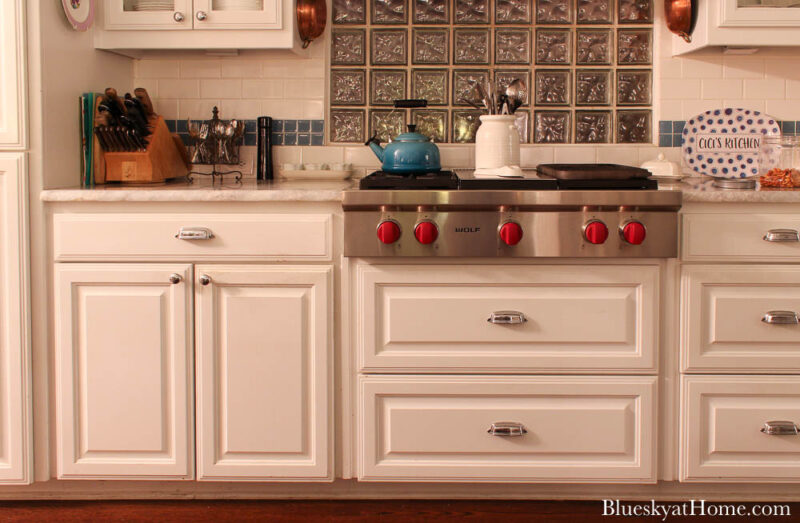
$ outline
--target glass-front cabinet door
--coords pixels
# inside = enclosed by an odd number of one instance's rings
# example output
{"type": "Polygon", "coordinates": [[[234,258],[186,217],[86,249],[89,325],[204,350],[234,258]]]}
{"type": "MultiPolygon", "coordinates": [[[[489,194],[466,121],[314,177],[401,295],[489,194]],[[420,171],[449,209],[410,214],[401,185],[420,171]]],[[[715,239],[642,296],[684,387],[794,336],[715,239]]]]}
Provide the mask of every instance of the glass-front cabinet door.
{"type": "Polygon", "coordinates": [[[777,27],[800,26],[800,0],[722,0],[721,27],[734,26],[744,27],[751,26],[758,27],[773,26],[777,27]]]}
{"type": "Polygon", "coordinates": [[[282,25],[282,3],[290,0],[194,0],[194,29],[280,29],[282,25]]]}
{"type": "Polygon", "coordinates": [[[119,30],[137,30],[160,29],[173,30],[192,29],[193,13],[192,0],[107,0],[103,2],[105,28],[119,30]]]}

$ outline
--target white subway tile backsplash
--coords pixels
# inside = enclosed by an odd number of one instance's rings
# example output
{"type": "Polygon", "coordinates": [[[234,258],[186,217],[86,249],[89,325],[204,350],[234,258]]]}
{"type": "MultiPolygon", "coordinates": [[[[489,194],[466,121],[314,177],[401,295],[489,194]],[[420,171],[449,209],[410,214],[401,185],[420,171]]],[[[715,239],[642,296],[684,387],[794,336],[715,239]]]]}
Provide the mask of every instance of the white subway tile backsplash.
{"type": "Polygon", "coordinates": [[[304,100],[301,102],[303,107],[302,114],[302,118],[307,119],[324,119],[325,115],[324,100],[304,100]]]}
{"type": "Polygon", "coordinates": [[[683,101],[683,113],[686,119],[711,109],[722,107],[723,101],[722,99],[708,99],[700,100],[688,99],[683,101]]]}
{"type": "Polygon", "coordinates": [[[180,64],[180,74],[181,78],[219,78],[221,74],[221,62],[218,60],[182,60],[180,64]]]}
{"type": "Polygon", "coordinates": [[[242,79],[207,79],[205,80],[200,80],[200,98],[242,98],[242,79]]]}
{"type": "Polygon", "coordinates": [[[682,79],[663,79],[661,82],[661,98],[665,100],[697,100],[701,98],[701,79],[684,78],[682,79]]]}
{"type": "Polygon", "coordinates": [[[259,100],[237,99],[221,99],[219,106],[221,117],[225,119],[236,118],[242,120],[247,119],[251,119],[253,118],[249,115],[260,114],[261,107],[261,103],[259,100]]]}
{"type": "Polygon", "coordinates": [[[766,100],[766,112],[770,115],[780,120],[794,120],[798,113],[799,103],[795,100],[766,100]]]}
{"type": "Polygon", "coordinates": [[[638,162],[638,153],[635,147],[621,147],[617,145],[613,145],[607,146],[598,147],[596,153],[597,163],[611,163],[625,165],[636,165],[638,162]]]}
{"type": "Polygon", "coordinates": [[[786,99],[796,100],[800,99],[800,80],[790,79],[785,81],[785,85],[786,99]]]}
{"type": "Polygon", "coordinates": [[[758,99],[785,99],[787,94],[786,89],[786,81],[775,79],[744,79],[744,98],[749,100],[758,99]]]}
{"type": "Polygon", "coordinates": [[[595,163],[597,160],[597,147],[587,146],[562,146],[554,148],[554,163],[595,163]]]}
{"type": "Polygon", "coordinates": [[[146,59],[148,60],[139,60],[135,61],[135,77],[164,79],[169,78],[180,78],[180,62],[176,60],[146,59]]]}
{"type": "Polygon", "coordinates": [[[738,99],[743,97],[743,80],[739,79],[703,79],[701,83],[702,85],[702,97],[705,99],[717,99],[721,98],[728,99],[738,99]]]}
{"type": "Polygon", "coordinates": [[[221,61],[221,68],[220,72],[222,78],[257,78],[261,77],[263,69],[262,63],[254,60],[230,60],[226,59],[221,61]]]}
{"type": "Polygon", "coordinates": [[[542,163],[554,163],[554,148],[550,147],[526,144],[521,146],[520,154],[522,167],[534,167],[542,163]]]}
{"type": "Polygon", "coordinates": [[[246,79],[242,81],[242,95],[244,98],[263,99],[282,99],[284,96],[284,81],[275,79],[246,79]]]}
{"type": "Polygon", "coordinates": [[[741,79],[750,78],[765,78],[765,60],[763,56],[753,56],[723,55],[723,78],[737,78],[741,79]]]}
{"type": "Polygon", "coordinates": [[[344,147],[336,146],[321,147],[317,146],[306,146],[300,147],[301,151],[301,161],[304,163],[325,163],[329,164],[334,163],[344,163],[344,147]]]}
{"type": "Polygon", "coordinates": [[[220,105],[220,100],[210,99],[180,99],[178,103],[178,119],[184,119],[189,118],[199,120],[206,120],[211,118],[213,107],[220,105]]]}
{"type": "Polygon", "coordinates": [[[155,111],[166,119],[175,119],[179,118],[179,109],[178,111],[179,101],[176,99],[151,98],[153,103],[155,111]]]}
{"type": "Polygon", "coordinates": [[[157,96],[164,98],[193,99],[200,98],[200,85],[199,80],[193,79],[159,79],[158,82],[157,96]]]}
{"type": "Polygon", "coordinates": [[[722,58],[720,55],[700,56],[691,55],[688,57],[680,59],[682,63],[682,78],[722,78],[723,72],[722,58]]]}

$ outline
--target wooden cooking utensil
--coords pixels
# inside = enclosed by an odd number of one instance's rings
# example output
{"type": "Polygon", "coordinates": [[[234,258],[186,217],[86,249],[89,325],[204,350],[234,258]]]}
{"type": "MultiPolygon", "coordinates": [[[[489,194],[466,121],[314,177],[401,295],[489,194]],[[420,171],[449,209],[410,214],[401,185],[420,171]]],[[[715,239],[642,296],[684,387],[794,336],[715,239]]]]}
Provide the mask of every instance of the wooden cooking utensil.
{"type": "Polygon", "coordinates": [[[684,39],[688,43],[692,42],[691,33],[693,29],[694,13],[693,1],[695,2],[698,0],[665,0],[665,14],[667,26],[670,31],[684,39]]]}
{"type": "Polygon", "coordinates": [[[312,41],[323,33],[326,25],[327,15],[326,0],[297,0],[296,11],[299,35],[302,41],[302,46],[305,50],[312,41]]]}

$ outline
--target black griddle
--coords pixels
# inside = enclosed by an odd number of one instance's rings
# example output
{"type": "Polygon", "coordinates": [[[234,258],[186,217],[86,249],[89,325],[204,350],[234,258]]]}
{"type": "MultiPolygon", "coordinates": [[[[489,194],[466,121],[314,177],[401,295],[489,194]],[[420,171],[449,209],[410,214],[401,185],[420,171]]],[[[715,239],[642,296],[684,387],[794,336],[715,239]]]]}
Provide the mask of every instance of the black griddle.
{"type": "Polygon", "coordinates": [[[539,164],[536,169],[540,174],[562,180],[598,180],[607,181],[614,180],[643,179],[648,177],[652,174],[648,170],[636,167],[613,164],[539,164]]]}

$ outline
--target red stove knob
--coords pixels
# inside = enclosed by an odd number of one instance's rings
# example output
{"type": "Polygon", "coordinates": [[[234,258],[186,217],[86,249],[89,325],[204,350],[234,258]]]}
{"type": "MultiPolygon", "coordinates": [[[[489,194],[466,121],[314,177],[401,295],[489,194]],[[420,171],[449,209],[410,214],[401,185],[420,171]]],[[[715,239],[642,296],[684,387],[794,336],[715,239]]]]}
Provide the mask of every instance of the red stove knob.
{"type": "Polygon", "coordinates": [[[625,242],[632,245],[638,245],[642,244],[646,236],[646,230],[644,225],[637,221],[630,221],[622,226],[620,230],[621,235],[625,242]]]}
{"type": "Polygon", "coordinates": [[[584,237],[589,243],[596,244],[602,244],[607,240],[609,232],[607,226],[602,221],[596,220],[592,220],[584,226],[584,237]]]}
{"type": "Polygon", "coordinates": [[[415,236],[419,243],[424,244],[431,244],[438,238],[438,230],[435,224],[429,221],[424,221],[417,224],[414,231],[415,236]]]}
{"type": "Polygon", "coordinates": [[[380,223],[377,229],[377,236],[380,241],[385,244],[391,244],[395,242],[399,239],[401,233],[400,228],[396,222],[388,220],[380,223]]]}
{"type": "Polygon", "coordinates": [[[519,243],[523,235],[523,231],[521,226],[514,222],[506,222],[499,228],[499,235],[501,239],[506,245],[513,246],[519,243]]]}

